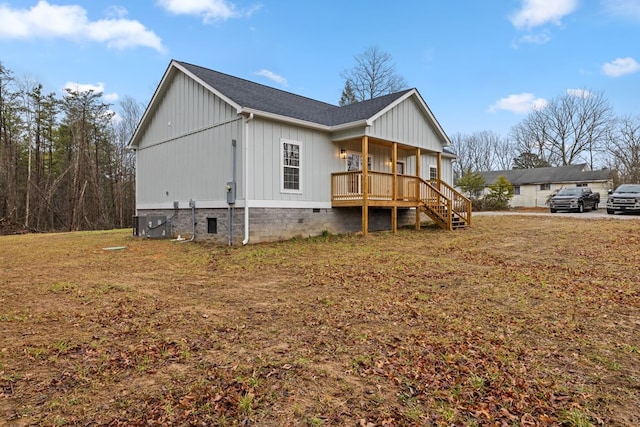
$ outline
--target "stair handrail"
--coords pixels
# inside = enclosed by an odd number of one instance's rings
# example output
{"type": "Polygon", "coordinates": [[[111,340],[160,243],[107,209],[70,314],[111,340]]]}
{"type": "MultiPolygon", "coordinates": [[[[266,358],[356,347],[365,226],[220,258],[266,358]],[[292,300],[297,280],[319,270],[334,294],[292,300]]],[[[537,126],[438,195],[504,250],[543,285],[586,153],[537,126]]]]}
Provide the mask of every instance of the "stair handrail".
{"type": "MultiPolygon", "coordinates": [[[[431,182],[420,177],[420,182],[434,191],[447,202],[448,211],[454,213],[464,220],[467,225],[471,225],[472,209],[472,205],[471,200],[458,191],[447,183],[441,180],[438,180],[439,187],[443,188],[447,191],[442,191],[431,182]],[[459,203],[453,203],[453,199],[462,202],[462,209],[458,208],[459,203]],[[447,197],[446,192],[450,193],[452,197],[447,197]]],[[[438,215],[444,221],[450,222],[453,219],[451,214],[448,219],[438,215]]],[[[425,201],[422,202],[426,205],[425,201]]]]}

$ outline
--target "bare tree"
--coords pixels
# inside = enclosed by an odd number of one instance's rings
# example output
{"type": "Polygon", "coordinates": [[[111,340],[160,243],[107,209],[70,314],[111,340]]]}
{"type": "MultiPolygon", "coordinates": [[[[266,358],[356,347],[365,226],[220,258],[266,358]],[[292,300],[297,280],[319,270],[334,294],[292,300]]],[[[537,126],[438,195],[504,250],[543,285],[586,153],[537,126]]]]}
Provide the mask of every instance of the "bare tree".
{"type": "Polygon", "coordinates": [[[408,85],[405,79],[397,73],[395,64],[390,54],[380,50],[378,46],[371,46],[362,53],[355,56],[356,64],[350,69],[344,71],[340,74],[345,80],[345,87],[343,96],[349,87],[356,101],[361,101],[374,98],[399,91],[407,87],[408,85]]]}
{"type": "Polygon", "coordinates": [[[454,165],[454,175],[455,181],[468,171],[475,172],[494,170],[505,170],[510,168],[514,153],[513,147],[508,140],[493,132],[485,130],[467,134],[456,133],[451,139],[452,142],[451,149],[458,157],[454,165]]]}
{"type": "Polygon", "coordinates": [[[520,153],[532,153],[555,166],[573,164],[577,162],[588,162],[593,170],[596,166],[596,157],[603,149],[603,144],[611,127],[613,115],[611,106],[602,93],[595,93],[584,89],[568,91],[564,94],[550,101],[548,105],[531,113],[519,124],[512,128],[511,137],[515,142],[520,153]]]}
{"type": "Polygon", "coordinates": [[[128,144],[135,131],[138,124],[144,112],[144,106],[131,97],[126,96],[119,103],[119,110],[118,119],[115,124],[113,132],[114,138],[113,144],[115,152],[114,161],[114,168],[112,172],[112,180],[117,224],[121,227],[132,225],[131,223],[135,209],[135,157],[134,152],[128,149],[128,144]]]}
{"type": "Polygon", "coordinates": [[[611,156],[612,162],[611,167],[617,171],[620,183],[640,183],[640,115],[636,116],[626,116],[618,119],[615,126],[607,136],[607,150],[611,156]]]}
{"type": "Polygon", "coordinates": [[[92,90],[86,91],[75,91],[67,89],[67,95],[62,102],[62,111],[65,115],[64,120],[70,131],[71,141],[76,150],[75,165],[73,171],[73,188],[71,194],[71,214],[68,225],[70,230],[91,229],[98,229],[110,226],[110,213],[105,202],[105,181],[111,179],[108,175],[108,166],[110,155],[110,145],[109,124],[113,114],[109,109],[109,105],[102,102],[102,93],[96,93],[92,90]]]}
{"type": "Polygon", "coordinates": [[[19,167],[23,144],[21,142],[24,125],[20,112],[20,98],[21,94],[15,83],[14,74],[0,63],[0,218],[7,217],[10,221],[18,223],[20,208],[19,180],[20,178],[19,167]]]}

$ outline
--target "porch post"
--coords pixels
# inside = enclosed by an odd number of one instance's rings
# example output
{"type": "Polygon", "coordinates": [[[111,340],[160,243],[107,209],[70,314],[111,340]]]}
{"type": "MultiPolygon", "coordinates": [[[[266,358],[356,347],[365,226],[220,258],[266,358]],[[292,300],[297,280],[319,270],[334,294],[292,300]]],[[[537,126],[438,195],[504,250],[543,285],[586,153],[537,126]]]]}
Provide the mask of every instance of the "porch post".
{"type": "MultiPolygon", "coordinates": [[[[416,189],[417,193],[416,198],[420,204],[420,189],[421,185],[420,178],[421,172],[420,168],[421,152],[420,148],[416,148],[416,170],[417,184],[416,189]]],[[[416,217],[415,226],[416,230],[420,230],[421,226],[421,211],[418,205],[416,208],[416,217]]]]}
{"type": "Polygon", "coordinates": [[[368,206],[369,184],[368,173],[369,175],[368,166],[368,136],[364,135],[362,139],[362,187],[363,197],[362,212],[362,232],[365,237],[368,233],[368,206]]]}
{"type": "Polygon", "coordinates": [[[392,145],[392,199],[392,222],[391,226],[393,234],[397,232],[397,194],[398,196],[397,187],[398,183],[397,174],[397,143],[394,142],[392,145]]]}
{"type": "Polygon", "coordinates": [[[440,184],[442,177],[441,171],[442,163],[442,153],[440,152],[438,152],[436,158],[437,156],[437,175],[438,185],[440,184]]]}

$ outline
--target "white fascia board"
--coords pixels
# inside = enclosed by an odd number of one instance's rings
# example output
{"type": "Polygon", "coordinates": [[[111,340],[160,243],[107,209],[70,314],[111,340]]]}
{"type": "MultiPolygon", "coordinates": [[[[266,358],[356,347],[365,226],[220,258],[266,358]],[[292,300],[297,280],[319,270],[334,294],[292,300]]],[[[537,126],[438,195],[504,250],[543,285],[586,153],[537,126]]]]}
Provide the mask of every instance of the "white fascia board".
{"type": "Polygon", "coordinates": [[[181,65],[172,61],[172,64],[178,69],[195,81],[223,100],[234,108],[240,113],[241,106],[223,94],[189,71],[181,65]]]}
{"type": "Polygon", "coordinates": [[[142,128],[144,128],[149,115],[155,106],[156,100],[166,89],[167,82],[170,75],[175,65],[173,60],[169,65],[165,71],[162,78],[145,110],[142,117],[137,126],[127,146],[127,147],[131,149],[135,149],[137,145],[137,140],[142,128]]]}
{"type": "Polygon", "coordinates": [[[329,126],[320,124],[313,122],[289,117],[254,109],[250,108],[238,108],[238,114],[254,114],[254,116],[287,123],[302,127],[310,128],[327,132],[329,132],[333,129],[329,126]]]}
{"type": "Polygon", "coordinates": [[[238,111],[238,114],[254,114],[254,116],[287,123],[326,132],[335,132],[351,128],[358,127],[368,126],[368,120],[361,120],[333,126],[324,125],[313,122],[293,118],[250,108],[243,108],[238,111]]]}
{"type": "Polygon", "coordinates": [[[358,121],[345,123],[331,127],[331,130],[335,132],[351,128],[357,127],[361,127],[370,126],[369,120],[364,119],[358,121]]]}

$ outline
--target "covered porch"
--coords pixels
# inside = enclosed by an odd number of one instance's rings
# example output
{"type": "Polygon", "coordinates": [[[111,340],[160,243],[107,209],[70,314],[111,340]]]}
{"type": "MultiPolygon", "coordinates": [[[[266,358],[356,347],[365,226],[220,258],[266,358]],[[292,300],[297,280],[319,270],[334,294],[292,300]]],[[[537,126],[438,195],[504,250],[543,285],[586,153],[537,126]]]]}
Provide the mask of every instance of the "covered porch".
{"type": "MultiPolygon", "coordinates": [[[[366,235],[369,227],[368,214],[368,207],[391,208],[391,228],[393,233],[397,231],[398,208],[415,208],[416,212],[415,226],[418,231],[421,225],[421,214],[424,213],[443,229],[452,230],[468,227],[471,223],[471,201],[442,180],[442,152],[435,152],[436,166],[435,175],[430,172],[428,181],[421,176],[421,160],[423,149],[416,147],[410,147],[393,142],[374,140],[364,135],[360,140],[361,157],[368,161],[362,161],[359,170],[350,170],[343,172],[332,173],[331,184],[331,198],[333,207],[362,207],[362,232],[366,235]],[[389,154],[390,171],[371,170],[374,163],[369,161],[370,144],[385,147],[389,154]],[[404,163],[398,161],[398,149],[410,154],[414,161],[412,171],[397,171],[404,163]]],[[[344,154],[341,148],[341,156],[344,154]]]]}

